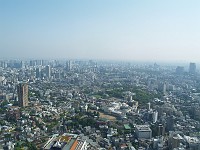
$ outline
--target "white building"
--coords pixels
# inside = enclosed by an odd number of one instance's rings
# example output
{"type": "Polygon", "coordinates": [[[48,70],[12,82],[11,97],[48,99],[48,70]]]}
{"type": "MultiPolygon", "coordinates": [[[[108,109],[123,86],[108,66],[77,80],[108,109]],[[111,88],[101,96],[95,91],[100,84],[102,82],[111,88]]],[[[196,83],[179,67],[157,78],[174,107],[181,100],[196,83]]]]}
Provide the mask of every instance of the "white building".
{"type": "Polygon", "coordinates": [[[153,113],[153,123],[156,123],[158,119],[158,113],[159,112],[155,111],[153,113]]]}

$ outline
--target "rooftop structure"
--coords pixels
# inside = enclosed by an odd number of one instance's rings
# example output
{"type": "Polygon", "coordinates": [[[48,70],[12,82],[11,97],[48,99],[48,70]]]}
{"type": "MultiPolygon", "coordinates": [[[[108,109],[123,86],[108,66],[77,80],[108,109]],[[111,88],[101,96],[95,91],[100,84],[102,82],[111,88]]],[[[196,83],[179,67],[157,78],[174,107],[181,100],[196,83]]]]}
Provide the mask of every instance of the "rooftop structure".
{"type": "Polygon", "coordinates": [[[44,145],[44,150],[85,150],[87,149],[87,145],[86,141],[80,139],[77,135],[73,134],[64,134],[60,136],[57,133],[56,135],[52,135],[54,136],[44,145]]]}
{"type": "Polygon", "coordinates": [[[130,128],[129,124],[124,124],[124,128],[127,130],[131,130],[131,126],[130,128]]]}

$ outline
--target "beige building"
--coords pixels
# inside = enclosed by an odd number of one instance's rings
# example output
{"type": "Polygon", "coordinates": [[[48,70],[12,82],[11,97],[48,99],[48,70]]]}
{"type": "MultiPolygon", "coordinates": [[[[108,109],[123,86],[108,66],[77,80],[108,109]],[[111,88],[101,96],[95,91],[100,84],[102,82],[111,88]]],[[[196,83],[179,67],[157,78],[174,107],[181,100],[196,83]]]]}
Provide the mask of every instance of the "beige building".
{"type": "Polygon", "coordinates": [[[18,97],[19,105],[20,107],[24,107],[28,106],[28,84],[24,83],[21,83],[17,85],[17,89],[18,97]]]}

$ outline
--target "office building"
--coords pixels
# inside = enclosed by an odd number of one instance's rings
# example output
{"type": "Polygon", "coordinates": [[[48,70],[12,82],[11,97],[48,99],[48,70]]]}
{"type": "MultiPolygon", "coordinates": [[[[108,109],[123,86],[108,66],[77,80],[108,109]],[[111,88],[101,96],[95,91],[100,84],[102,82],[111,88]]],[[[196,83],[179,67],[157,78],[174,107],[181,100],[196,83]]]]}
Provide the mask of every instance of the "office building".
{"type": "Polygon", "coordinates": [[[71,71],[72,67],[72,62],[70,60],[66,62],[66,69],[67,71],[71,71]]]}
{"type": "Polygon", "coordinates": [[[46,60],[42,60],[42,66],[45,66],[49,64],[50,63],[46,60]]]}
{"type": "Polygon", "coordinates": [[[37,66],[41,66],[42,64],[42,60],[36,60],[36,64],[37,66]]]}
{"type": "Polygon", "coordinates": [[[146,104],[148,104],[148,109],[150,112],[151,108],[151,103],[150,102],[146,104]]]}
{"type": "Polygon", "coordinates": [[[158,90],[164,94],[168,93],[167,92],[167,85],[164,81],[164,83],[159,83],[158,86],[158,90]]]}
{"type": "Polygon", "coordinates": [[[152,137],[152,131],[148,125],[136,125],[135,131],[138,139],[151,139],[152,137]]]}
{"type": "Polygon", "coordinates": [[[36,68],[36,78],[41,78],[41,68],[36,68]]]}
{"type": "Polygon", "coordinates": [[[162,135],[163,137],[165,134],[165,127],[161,124],[159,124],[158,127],[158,136],[162,135]]]}
{"type": "Polygon", "coordinates": [[[30,66],[35,66],[36,65],[36,61],[34,60],[30,60],[30,66]]]}
{"type": "Polygon", "coordinates": [[[156,123],[158,119],[158,112],[156,111],[154,111],[152,116],[153,122],[154,123],[156,123]]]}
{"type": "Polygon", "coordinates": [[[22,60],[20,65],[23,70],[25,67],[25,62],[23,61],[22,60]]]}
{"type": "Polygon", "coordinates": [[[46,65],[45,71],[46,69],[45,73],[46,71],[46,77],[49,78],[51,77],[51,68],[49,64],[47,67],[46,65]]]}
{"type": "Polygon", "coordinates": [[[28,106],[28,84],[24,83],[20,83],[17,87],[18,98],[19,104],[20,107],[24,107],[28,106]]]}
{"type": "Polygon", "coordinates": [[[169,131],[173,131],[174,130],[175,118],[175,117],[171,115],[172,116],[167,117],[167,118],[166,122],[167,120],[166,125],[166,130],[169,131]]]}
{"type": "Polygon", "coordinates": [[[194,63],[190,63],[189,68],[189,73],[191,74],[195,74],[196,72],[196,64],[194,63]]]}
{"type": "Polygon", "coordinates": [[[177,66],[176,70],[176,74],[180,75],[184,73],[184,67],[180,66],[177,66]]]}
{"type": "Polygon", "coordinates": [[[60,72],[61,71],[59,71],[55,73],[55,77],[56,79],[60,79],[60,75],[61,77],[60,72]]]}

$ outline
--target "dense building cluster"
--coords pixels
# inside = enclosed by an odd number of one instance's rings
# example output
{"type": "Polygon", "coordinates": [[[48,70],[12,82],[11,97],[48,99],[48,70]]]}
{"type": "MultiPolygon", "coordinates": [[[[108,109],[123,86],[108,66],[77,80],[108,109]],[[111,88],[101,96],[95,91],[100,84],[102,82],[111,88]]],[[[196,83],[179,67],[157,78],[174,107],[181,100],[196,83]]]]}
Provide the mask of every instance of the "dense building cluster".
{"type": "Polygon", "coordinates": [[[200,76],[197,67],[195,63],[191,63],[187,66],[148,64],[139,64],[128,62],[70,60],[65,61],[61,60],[1,60],[0,66],[0,149],[6,149],[10,150],[19,149],[28,149],[32,150],[36,149],[53,150],[102,150],[106,149],[119,150],[200,150],[200,76]]]}

